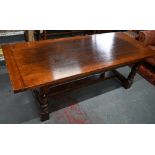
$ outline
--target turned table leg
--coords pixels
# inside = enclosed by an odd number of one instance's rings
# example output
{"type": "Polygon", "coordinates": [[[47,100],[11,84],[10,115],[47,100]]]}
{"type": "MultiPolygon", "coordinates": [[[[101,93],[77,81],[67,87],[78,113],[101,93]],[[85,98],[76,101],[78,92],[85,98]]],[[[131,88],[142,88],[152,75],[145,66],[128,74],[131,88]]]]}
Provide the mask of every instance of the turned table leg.
{"type": "Polygon", "coordinates": [[[43,88],[38,89],[40,90],[36,90],[32,91],[34,92],[37,99],[39,103],[40,107],[40,117],[41,121],[45,121],[49,119],[49,107],[48,100],[47,89],[43,88]]]}
{"type": "Polygon", "coordinates": [[[40,113],[41,121],[45,121],[49,119],[49,108],[48,99],[46,95],[47,94],[44,94],[41,96],[42,100],[41,98],[40,108],[41,112],[40,113]]]}

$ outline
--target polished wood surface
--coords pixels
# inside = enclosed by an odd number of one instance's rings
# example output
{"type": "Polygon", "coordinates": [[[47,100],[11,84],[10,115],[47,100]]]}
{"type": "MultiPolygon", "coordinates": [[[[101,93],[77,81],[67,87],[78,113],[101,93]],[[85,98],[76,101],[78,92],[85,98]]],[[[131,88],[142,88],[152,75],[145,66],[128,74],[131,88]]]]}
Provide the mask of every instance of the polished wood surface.
{"type": "Polygon", "coordinates": [[[32,89],[48,85],[52,85],[73,80],[87,76],[92,74],[109,70],[132,63],[137,62],[151,56],[155,56],[155,51],[150,50],[143,45],[137,41],[127,36],[126,34],[117,32],[117,33],[102,34],[86,36],[82,36],[49,40],[36,42],[26,43],[19,43],[11,45],[6,45],[2,47],[3,49],[6,62],[10,77],[14,92],[18,92],[23,91],[27,89],[32,89]]]}

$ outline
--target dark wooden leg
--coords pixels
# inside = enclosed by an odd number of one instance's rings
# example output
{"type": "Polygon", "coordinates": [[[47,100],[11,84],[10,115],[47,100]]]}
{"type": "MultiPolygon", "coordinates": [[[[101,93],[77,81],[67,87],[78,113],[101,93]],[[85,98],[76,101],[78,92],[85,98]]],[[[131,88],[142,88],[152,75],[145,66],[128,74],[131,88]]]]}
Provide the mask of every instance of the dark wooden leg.
{"type": "Polygon", "coordinates": [[[105,72],[101,74],[100,77],[101,78],[105,78],[105,72]]]}
{"type": "Polygon", "coordinates": [[[132,68],[130,73],[127,79],[127,87],[126,85],[127,89],[130,88],[133,83],[134,78],[137,72],[140,65],[140,63],[136,63],[138,64],[135,64],[132,68]]]}
{"type": "Polygon", "coordinates": [[[133,82],[135,76],[139,67],[141,64],[142,63],[137,63],[135,64],[134,64],[131,70],[131,72],[130,72],[128,77],[126,78],[120,73],[118,71],[114,70],[112,71],[115,75],[120,82],[121,80],[121,82],[125,89],[126,89],[130,88],[133,82]]]}
{"type": "Polygon", "coordinates": [[[45,121],[49,119],[49,110],[48,99],[46,95],[47,94],[43,94],[43,95],[39,97],[43,98],[41,100],[40,106],[41,110],[40,108],[41,112],[40,113],[41,121],[45,121]]]}
{"type": "Polygon", "coordinates": [[[35,95],[39,103],[40,107],[40,117],[41,121],[45,121],[49,119],[49,107],[48,100],[47,89],[43,88],[40,88],[40,90],[34,90],[35,95]]]}
{"type": "Polygon", "coordinates": [[[47,31],[45,30],[43,30],[43,39],[46,40],[47,38],[47,31]]]}

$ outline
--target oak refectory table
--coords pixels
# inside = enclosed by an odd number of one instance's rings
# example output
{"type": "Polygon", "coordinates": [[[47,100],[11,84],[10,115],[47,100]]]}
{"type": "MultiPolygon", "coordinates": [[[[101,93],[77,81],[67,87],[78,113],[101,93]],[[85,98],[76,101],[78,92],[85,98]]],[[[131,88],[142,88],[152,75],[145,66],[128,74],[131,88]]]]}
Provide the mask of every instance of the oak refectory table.
{"type": "Polygon", "coordinates": [[[52,96],[55,92],[66,90],[73,89],[77,87],[95,82],[100,80],[104,80],[109,78],[107,72],[110,71],[113,73],[113,77],[117,78],[122,84],[126,89],[130,87],[133,82],[133,80],[139,66],[143,61],[145,59],[149,57],[155,56],[155,51],[147,48],[143,44],[131,38],[124,33],[118,32],[114,33],[100,34],[94,35],[80,36],[65,38],[32,42],[12,44],[2,46],[7,67],[9,74],[14,93],[18,93],[27,90],[32,90],[36,97],[40,106],[40,113],[41,121],[49,120],[49,109],[48,98],[52,96]],[[125,77],[115,69],[119,67],[125,66],[127,65],[132,65],[131,71],[128,77],[125,77]],[[96,79],[88,78],[92,76],[97,74],[101,75],[96,79]]]}

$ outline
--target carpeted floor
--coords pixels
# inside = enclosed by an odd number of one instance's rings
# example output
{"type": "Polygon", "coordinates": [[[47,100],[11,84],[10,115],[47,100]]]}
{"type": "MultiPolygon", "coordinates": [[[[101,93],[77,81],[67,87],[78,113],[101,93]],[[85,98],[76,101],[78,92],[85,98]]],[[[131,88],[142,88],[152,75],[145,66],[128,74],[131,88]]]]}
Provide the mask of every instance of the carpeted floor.
{"type": "MultiPolygon", "coordinates": [[[[137,75],[135,81],[131,89],[126,90],[122,88],[117,80],[109,80],[102,82],[80,89],[55,96],[50,100],[51,108],[50,120],[43,123],[52,123],[56,124],[61,123],[71,124],[80,123],[102,123],[106,124],[115,123],[155,123],[155,87],[142,78],[141,76],[137,75]]],[[[8,75],[6,71],[5,67],[0,69],[0,118],[0,123],[22,123],[26,124],[33,123],[41,123],[39,117],[38,112],[38,107],[36,101],[33,97],[30,91],[25,92],[17,94],[13,94],[10,84],[8,75]]],[[[129,72],[130,68],[127,67],[118,69],[126,75],[129,72]]]]}

